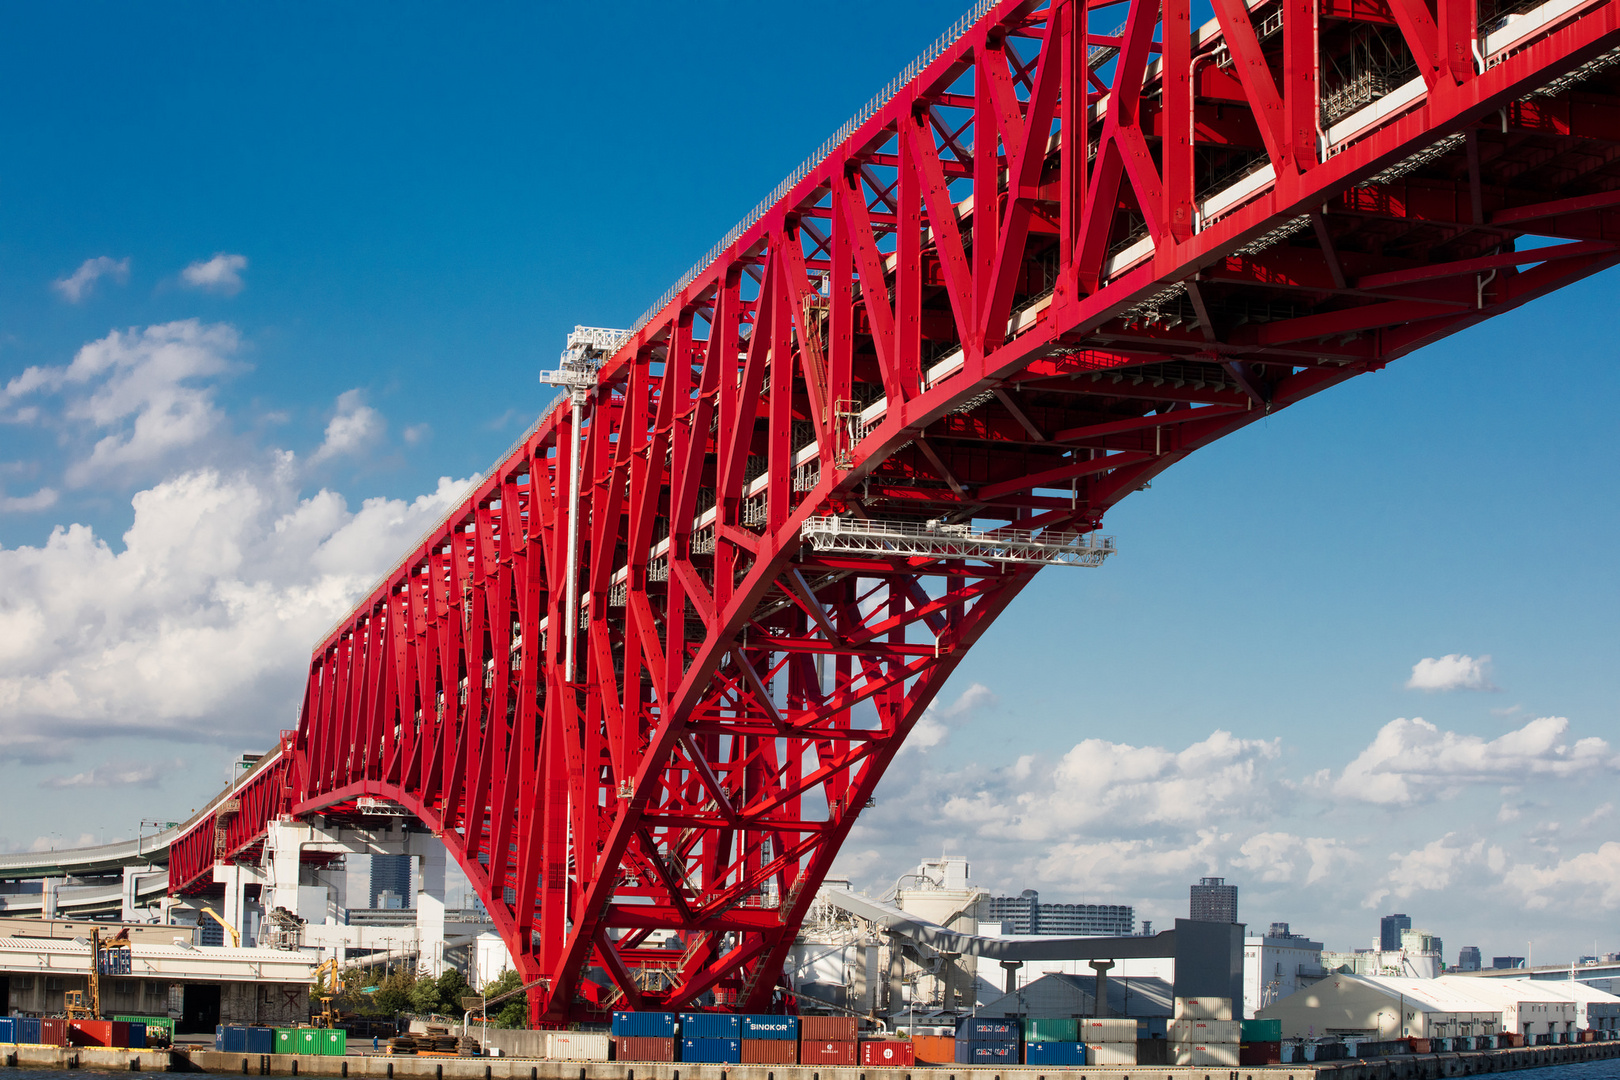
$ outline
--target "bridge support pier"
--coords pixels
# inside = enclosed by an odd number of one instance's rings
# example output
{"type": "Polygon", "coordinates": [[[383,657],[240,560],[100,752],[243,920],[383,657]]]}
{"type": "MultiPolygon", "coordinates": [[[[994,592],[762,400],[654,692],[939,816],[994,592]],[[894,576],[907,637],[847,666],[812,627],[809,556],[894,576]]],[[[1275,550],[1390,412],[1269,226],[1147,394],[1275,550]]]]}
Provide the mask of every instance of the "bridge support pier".
{"type": "Polygon", "coordinates": [[[414,834],[408,848],[418,858],[417,891],[415,904],[417,933],[419,945],[419,965],[426,968],[433,977],[438,977],[444,970],[444,945],[446,852],[442,842],[428,834],[414,834]]]}
{"type": "Polygon", "coordinates": [[[214,866],[213,874],[215,883],[225,885],[225,895],[222,913],[231,926],[242,936],[243,944],[249,944],[244,925],[246,885],[258,878],[252,869],[235,863],[221,863],[214,866]]]}

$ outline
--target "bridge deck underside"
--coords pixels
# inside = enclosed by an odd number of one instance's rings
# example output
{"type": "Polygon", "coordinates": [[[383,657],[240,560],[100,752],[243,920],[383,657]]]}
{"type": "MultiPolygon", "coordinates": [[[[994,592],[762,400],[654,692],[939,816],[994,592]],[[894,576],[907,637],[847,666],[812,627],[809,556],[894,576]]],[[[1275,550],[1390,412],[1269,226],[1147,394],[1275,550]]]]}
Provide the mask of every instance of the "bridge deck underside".
{"type": "Polygon", "coordinates": [[[1216,21],[1193,29],[1186,0],[1101,5],[1001,2],[940,48],[694,275],[602,367],[576,433],[566,406],[553,407],[466,501],[418,546],[315,651],[300,728],[221,833],[176,843],[175,889],[202,880],[214,858],[248,854],[267,815],[342,811],[364,796],[396,800],[440,834],[487,904],[532,990],[537,1021],[655,1005],[766,1008],[808,902],[890,761],[961,656],[1028,582],[1037,565],[985,560],[969,549],[845,550],[806,542],[805,522],[832,516],[912,538],[998,531],[1061,545],[1097,530],[1110,507],[1189,453],[1283,407],[1620,261],[1620,106],[1616,4],[1570,2],[1496,9],[1461,0],[1215,0],[1216,21]],[[580,470],[578,612],[566,607],[569,474],[580,470]],[[573,671],[562,664],[571,623],[579,646],[573,671]]]}

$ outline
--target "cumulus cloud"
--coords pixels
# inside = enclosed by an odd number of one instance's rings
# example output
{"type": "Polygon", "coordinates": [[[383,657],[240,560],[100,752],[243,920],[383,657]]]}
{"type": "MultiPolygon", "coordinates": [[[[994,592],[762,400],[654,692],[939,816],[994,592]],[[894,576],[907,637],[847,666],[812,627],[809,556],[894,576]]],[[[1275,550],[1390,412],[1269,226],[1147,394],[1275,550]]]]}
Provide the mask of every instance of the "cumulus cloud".
{"type": "Polygon", "coordinates": [[[104,255],[85,260],[72,274],[54,281],[51,287],[69,303],[78,303],[90,295],[96,282],[104,276],[112,278],[120,283],[127,281],[129,272],[130,258],[116,260],[104,255]]]}
{"type": "Polygon", "coordinates": [[[248,267],[248,258],[239,254],[230,254],[222,252],[205,261],[199,260],[188,265],[181,273],[181,279],[187,286],[228,296],[237,294],[243,288],[242,271],[248,267]]]}
{"type": "MultiPolygon", "coordinates": [[[[148,469],[201,442],[219,428],[224,418],[215,402],[213,385],[207,380],[231,370],[240,339],[232,327],[222,324],[204,324],[194,319],[112,333],[81,348],[69,365],[30,367],[11,380],[0,395],[0,412],[32,396],[59,392],[68,396],[63,417],[107,433],[97,440],[88,456],[68,466],[65,477],[70,486],[83,486],[112,475],[119,479],[148,469]]],[[[13,420],[28,419],[16,413],[13,420]]]]}
{"type": "Polygon", "coordinates": [[[1407,805],[1450,794],[1470,783],[1519,783],[1531,778],[1573,779],[1614,771],[1619,765],[1607,741],[1594,736],[1567,742],[1569,721],[1562,717],[1544,717],[1529,721],[1522,728],[1493,739],[1446,731],[1420,718],[1396,719],[1383,726],[1371,744],[1347,765],[1330,790],[1343,799],[1392,806],[1407,805]]]}
{"type": "Polygon", "coordinates": [[[1445,891],[1457,884],[1465,873],[1472,871],[1471,878],[1476,890],[1488,887],[1492,878],[1501,874],[1506,864],[1503,848],[1478,840],[1461,839],[1454,833],[1448,833],[1422,847],[1404,852],[1391,853],[1388,858],[1394,865],[1362,905],[1366,908],[1376,908],[1387,899],[1406,900],[1421,892],[1445,891]]]}
{"type": "Polygon", "coordinates": [[[386,425],[380,413],[363,403],[361,390],[351,389],[340,395],[336,403],[336,412],[327,425],[323,442],[311,458],[311,463],[319,463],[337,457],[358,453],[375,442],[381,435],[386,425]]]}
{"type": "Polygon", "coordinates": [[[941,706],[937,700],[931,703],[917,721],[902,747],[901,753],[911,750],[925,752],[943,743],[952,729],[966,723],[984,710],[994,706],[997,699],[987,686],[974,682],[950,704],[941,706]]]}
{"type": "Polygon", "coordinates": [[[96,766],[88,771],[66,776],[48,777],[39,785],[46,789],[143,787],[157,787],[163,778],[187,767],[186,759],[176,758],[168,761],[145,763],[107,762],[96,766]]]}
{"type": "Polygon", "coordinates": [[[1463,654],[1448,654],[1439,658],[1424,658],[1414,665],[1405,687],[1430,692],[1441,692],[1457,690],[1476,690],[1489,691],[1497,689],[1489,680],[1490,655],[1483,655],[1477,659],[1463,654]]]}
{"type": "Polygon", "coordinates": [[[1587,915],[1595,908],[1610,911],[1620,910],[1620,843],[1608,840],[1594,851],[1583,852],[1545,866],[1516,864],[1503,877],[1504,886],[1521,897],[1526,907],[1533,910],[1564,908],[1587,915]]]}
{"type": "Polygon", "coordinates": [[[37,512],[52,507],[58,502],[58,492],[49,487],[43,487],[28,495],[22,496],[8,496],[0,495],[0,512],[21,513],[37,512]]]}
{"type": "Polygon", "coordinates": [[[442,477],[436,490],[411,501],[376,498],[351,511],[342,496],[327,489],[299,499],[288,454],[276,469],[232,475],[205,468],[173,477],[133,496],[134,519],[119,550],[84,525],[58,526],[43,545],[0,550],[0,755],[36,760],[52,754],[62,739],[128,732],[203,739],[272,732],[292,719],[282,711],[296,700],[312,643],[334,620],[344,614],[393,558],[454,503],[468,484],[442,477]]]}
{"type": "Polygon", "coordinates": [[[1343,873],[1360,862],[1359,854],[1340,839],[1329,837],[1303,837],[1280,831],[1269,831],[1256,834],[1243,841],[1230,863],[1235,869],[1247,871],[1251,879],[1266,883],[1314,885],[1334,875],[1343,873]]]}

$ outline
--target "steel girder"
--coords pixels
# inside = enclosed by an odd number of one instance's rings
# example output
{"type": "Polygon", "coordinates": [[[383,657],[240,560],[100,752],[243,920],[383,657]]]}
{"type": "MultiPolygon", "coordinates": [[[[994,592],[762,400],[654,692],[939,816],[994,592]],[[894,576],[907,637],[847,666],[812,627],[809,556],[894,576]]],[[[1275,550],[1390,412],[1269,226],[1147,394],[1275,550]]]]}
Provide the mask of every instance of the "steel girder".
{"type": "MultiPolygon", "coordinates": [[[[362,797],[400,802],[440,835],[486,903],[527,982],[537,1022],[599,1015],[611,1007],[768,1006],[788,947],[840,844],[900,745],[963,654],[1028,581],[1036,567],[985,561],[965,546],[821,551],[805,542],[806,523],[834,514],[904,535],[979,522],[1028,543],[1046,533],[1060,546],[1096,529],[1108,508],[1189,453],[1264,415],[1620,261],[1620,102],[1612,77],[1620,26],[1616,0],[1567,0],[1480,11],[1479,0],[1215,0],[1215,22],[1194,30],[1187,0],[1098,4],[1004,0],[931,53],[649,317],[598,372],[573,462],[569,410],[559,403],[314,652],[301,724],[258,816],[357,813],[362,797]],[[569,469],[581,470],[579,612],[565,610],[569,469]],[[577,670],[561,667],[567,619],[580,629],[577,670]],[[1563,241],[1525,252],[1526,234],[1563,241]]],[[[170,858],[177,889],[200,884],[211,858],[252,854],[254,822],[241,810],[223,853],[186,837],[170,858]]]]}

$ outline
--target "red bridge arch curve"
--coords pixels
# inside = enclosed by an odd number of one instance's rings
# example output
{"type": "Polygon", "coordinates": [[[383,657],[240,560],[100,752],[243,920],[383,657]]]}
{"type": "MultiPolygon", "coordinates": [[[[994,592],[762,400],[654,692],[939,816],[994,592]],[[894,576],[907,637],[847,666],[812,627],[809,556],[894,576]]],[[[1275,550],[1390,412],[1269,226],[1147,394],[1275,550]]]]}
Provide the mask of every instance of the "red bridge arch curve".
{"type": "Polygon", "coordinates": [[[1620,261],[1620,0],[1215,0],[1215,20],[1194,28],[1187,0],[981,2],[780,188],[625,336],[613,338],[576,422],[562,399],[314,651],[301,722],[239,793],[171,848],[171,889],[203,888],[217,860],[251,857],[276,815],[347,814],[365,797],[400,802],[440,835],[490,910],[526,982],[536,1022],[599,1017],[613,1007],[768,1007],[789,945],[838,848],[911,727],[965,652],[1045,563],[1099,563],[1111,549],[1098,530],[1111,506],[1189,453],[1268,414],[1620,261]],[[568,587],[571,475],[580,482],[574,605],[568,587]],[[672,931],[680,949],[648,947],[657,931],[672,931]],[[577,627],[574,668],[564,667],[569,624],[577,627]]]}

